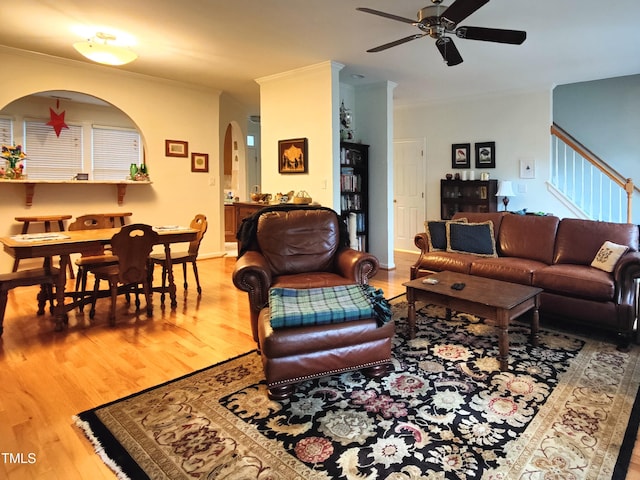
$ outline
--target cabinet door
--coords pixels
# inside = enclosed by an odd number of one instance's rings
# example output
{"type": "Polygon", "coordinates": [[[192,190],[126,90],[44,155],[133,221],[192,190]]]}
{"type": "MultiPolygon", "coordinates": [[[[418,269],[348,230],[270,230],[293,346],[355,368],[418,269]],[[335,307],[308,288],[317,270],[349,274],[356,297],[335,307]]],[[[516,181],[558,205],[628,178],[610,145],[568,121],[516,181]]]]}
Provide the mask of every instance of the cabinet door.
{"type": "Polygon", "coordinates": [[[231,205],[224,205],[224,215],[225,237],[225,242],[232,242],[236,241],[236,229],[235,210],[235,206],[231,205]]]}

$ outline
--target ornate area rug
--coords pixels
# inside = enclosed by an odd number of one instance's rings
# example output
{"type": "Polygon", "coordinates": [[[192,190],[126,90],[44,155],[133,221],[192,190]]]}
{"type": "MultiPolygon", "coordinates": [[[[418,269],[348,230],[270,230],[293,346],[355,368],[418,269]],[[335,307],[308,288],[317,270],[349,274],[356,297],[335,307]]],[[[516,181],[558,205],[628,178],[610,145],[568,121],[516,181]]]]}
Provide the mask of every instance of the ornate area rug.
{"type": "Polygon", "coordinates": [[[639,348],[635,345],[629,353],[618,352],[612,342],[541,329],[540,347],[530,347],[527,323],[515,323],[510,330],[510,370],[502,373],[497,366],[497,331],[476,317],[460,314],[446,322],[444,309],[428,306],[419,310],[417,338],[406,340],[406,302],[393,305],[398,334],[394,340],[392,371],[383,380],[371,380],[356,372],[301,383],[291,401],[275,402],[267,399],[260,357],[252,352],[118,401],[81,413],[74,418],[101,456],[120,478],[309,480],[316,479],[381,480],[454,479],[624,479],[640,420],[635,404],[640,379],[639,348]]]}

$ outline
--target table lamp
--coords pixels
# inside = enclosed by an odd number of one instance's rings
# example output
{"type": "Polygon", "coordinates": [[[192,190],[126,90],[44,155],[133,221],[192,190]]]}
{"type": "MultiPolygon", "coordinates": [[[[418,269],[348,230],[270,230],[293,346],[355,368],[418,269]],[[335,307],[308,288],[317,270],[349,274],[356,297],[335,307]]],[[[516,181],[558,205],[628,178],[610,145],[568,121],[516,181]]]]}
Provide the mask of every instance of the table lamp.
{"type": "Polygon", "coordinates": [[[512,181],[500,181],[498,190],[495,197],[503,197],[504,209],[506,212],[509,201],[509,197],[515,196],[512,185],[512,181]]]}

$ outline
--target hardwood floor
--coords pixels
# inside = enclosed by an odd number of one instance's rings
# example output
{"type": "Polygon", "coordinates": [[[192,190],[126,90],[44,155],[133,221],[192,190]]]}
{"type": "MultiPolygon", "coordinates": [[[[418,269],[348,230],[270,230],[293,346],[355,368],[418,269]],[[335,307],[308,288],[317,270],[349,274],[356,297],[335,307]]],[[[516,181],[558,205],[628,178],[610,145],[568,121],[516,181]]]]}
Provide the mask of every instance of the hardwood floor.
{"type": "MultiPolygon", "coordinates": [[[[37,318],[35,300],[37,287],[11,290],[4,325],[4,334],[0,340],[0,478],[15,480],[36,479],[85,480],[114,479],[115,475],[106,467],[82,432],[72,424],[72,415],[246,352],[255,348],[248,322],[248,302],[245,293],[236,289],[230,279],[236,258],[226,257],[198,261],[203,293],[198,300],[193,277],[189,276],[189,291],[178,290],[178,308],[161,307],[159,295],[154,296],[154,317],[148,320],[143,312],[138,316],[120,300],[116,327],[108,327],[109,299],[99,300],[95,318],[90,322],[88,313],[70,312],[68,330],[56,333],[49,315],[37,318]]],[[[404,293],[402,283],[408,280],[409,268],[417,254],[397,253],[395,270],[379,272],[371,283],[391,297],[404,293]]],[[[640,478],[640,450],[636,447],[628,479],[640,478]]],[[[176,282],[181,285],[182,271],[176,270],[176,282]]]]}

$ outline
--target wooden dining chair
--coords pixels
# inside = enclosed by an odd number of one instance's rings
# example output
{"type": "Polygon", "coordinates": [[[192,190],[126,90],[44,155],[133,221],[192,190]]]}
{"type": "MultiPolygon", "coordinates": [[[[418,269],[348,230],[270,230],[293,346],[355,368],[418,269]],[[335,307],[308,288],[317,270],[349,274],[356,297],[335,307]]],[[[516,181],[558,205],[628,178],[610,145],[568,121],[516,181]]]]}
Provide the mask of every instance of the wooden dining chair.
{"type": "MultiPolygon", "coordinates": [[[[91,270],[95,277],[94,288],[90,313],[91,320],[95,315],[95,307],[101,280],[108,280],[111,294],[111,304],[109,320],[111,326],[115,326],[116,316],[116,304],[118,293],[124,293],[137,292],[140,284],[142,286],[146,301],[146,310],[147,316],[152,316],[153,312],[152,301],[152,292],[150,282],[150,265],[149,257],[154,245],[159,242],[159,236],[151,226],[143,224],[131,224],[123,227],[112,238],[111,243],[113,254],[117,256],[118,262],[114,265],[99,267],[91,270]]],[[[136,311],[140,310],[140,302],[136,296],[136,311]]]]}
{"type": "MultiPolygon", "coordinates": [[[[75,299],[78,304],[79,311],[83,311],[85,302],[88,298],[86,291],[87,276],[87,272],[97,267],[117,264],[118,258],[112,254],[110,248],[105,250],[105,246],[99,245],[91,250],[82,252],[81,257],[75,260],[75,264],[77,267],[75,290],[75,299]]],[[[111,220],[107,216],[90,214],[77,217],[68,227],[69,231],[112,228],[111,220]]]]}
{"type": "Polygon", "coordinates": [[[38,304],[37,314],[42,316],[45,312],[45,305],[48,300],[50,303],[50,310],[53,311],[54,305],[54,289],[59,274],[59,269],[53,267],[36,268],[1,274],[0,275],[0,337],[3,332],[3,325],[4,317],[8,300],[8,294],[9,290],[19,287],[40,285],[40,291],[37,296],[38,304]]]}
{"type": "Polygon", "coordinates": [[[165,253],[159,253],[151,255],[150,259],[153,265],[158,265],[162,266],[162,284],[161,303],[164,304],[166,285],[168,272],[168,268],[173,268],[173,265],[182,264],[183,274],[183,285],[185,290],[188,290],[187,273],[187,264],[191,262],[193,269],[194,275],[196,282],[198,295],[201,295],[202,289],[199,281],[199,277],[196,263],[199,249],[202,239],[207,230],[208,226],[206,215],[201,214],[196,214],[190,224],[190,228],[198,231],[196,238],[189,243],[188,250],[184,252],[171,252],[171,266],[167,265],[165,253]]]}

